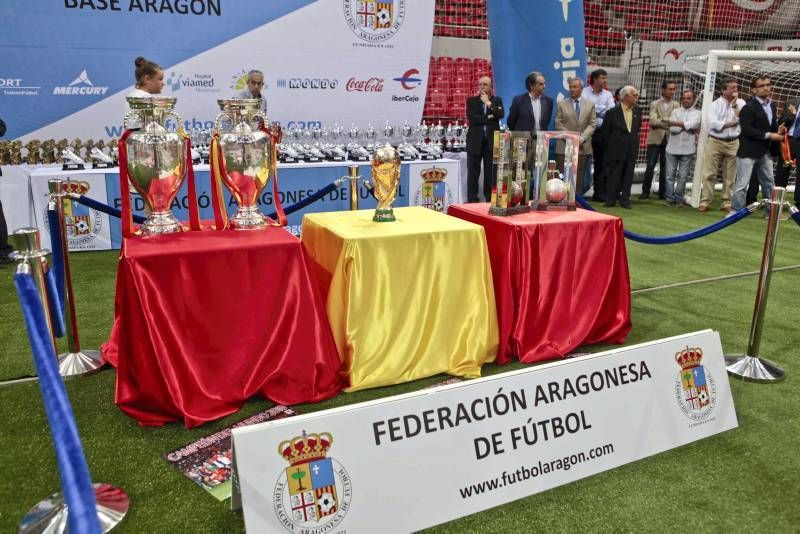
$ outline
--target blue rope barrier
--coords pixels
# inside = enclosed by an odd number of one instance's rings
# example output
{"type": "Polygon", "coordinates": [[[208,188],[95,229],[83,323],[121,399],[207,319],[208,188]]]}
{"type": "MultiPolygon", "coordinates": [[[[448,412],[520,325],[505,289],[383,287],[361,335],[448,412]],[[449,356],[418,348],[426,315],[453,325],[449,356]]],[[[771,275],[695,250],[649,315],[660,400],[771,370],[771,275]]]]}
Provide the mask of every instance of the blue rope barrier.
{"type": "MultiPolygon", "coordinates": [[[[752,212],[749,207],[745,207],[730,215],[705,227],[694,230],[689,232],[667,236],[647,236],[626,230],[624,230],[624,236],[630,240],[646,244],[672,244],[684,242],[708,235],[727,227],[750,215],[752,212]]],[[[576,194],[576,201],[582,208],[593,211],[597,211],[582,197],[576,194]]]]}
{"type": "Polygon", "coordinates": [[[52,255],[52,264],[50,272],[54,273],[56,292],[60,302],[63,317],[64,291],[64,278],[65,274],[64,267],[64,253],[62,243],[62,231],[58,212],[54,209],[48,209],[48,218],[52,255]]]}
{"type": "Polygon", "coordinates": [[[64,337],[66,330],[65,323],[63,302],[58,293],[56,278],[52,268],[45,274],[45,280],[47,287],[47,301],[51,319],[51,323],[54,337],[59,338],[64,337]]]}
{"type": "Polygon", "coordinates": [[[57,367],[57,358],[45,322],[44,314],[32,276],[28,274],[16,273],[14,281],[18,294],[38,376],[42,396],[54,446],[63,495],[69,511],[67,519],[69,532],[78,533],[97,534],[101,532],[96,510],[95,494],[71,406],[62,380],[57,367]]]}
{"type": "MultiPolygon", "coordinates": [[[[338,187],[341,184],[337,181],[319,190],[312,195],[284,209],[284,213],[287,215],[304,208],[309,205],[317,201],[338,187]]],[[[277,212],[272,212],[266,216],[274,220],[277,216],[277,212]]]]}
{"type": "MultiPolygon", "coordinates": [[[[791,205],[790,210],[790,215],[795,222],[800,226],[800,209],[799,211],[797,207],[791,205]]],[[[800,184],[799,183],[796,187],[800,186],[800,184]]]]}
{"type": "MultiPolygon", "coordinates": [[[[96,200],[90,198],[83,195],[77,196],[70,196],[71,199],[76,201],[81,204],[106,214],[117,218],[121,218],[121,210],[112,207],[96,200]]],[[[139,215],[133,214],[133,222],[140,224],[144,223],[146,219],[145,217],[139,215]]]]}

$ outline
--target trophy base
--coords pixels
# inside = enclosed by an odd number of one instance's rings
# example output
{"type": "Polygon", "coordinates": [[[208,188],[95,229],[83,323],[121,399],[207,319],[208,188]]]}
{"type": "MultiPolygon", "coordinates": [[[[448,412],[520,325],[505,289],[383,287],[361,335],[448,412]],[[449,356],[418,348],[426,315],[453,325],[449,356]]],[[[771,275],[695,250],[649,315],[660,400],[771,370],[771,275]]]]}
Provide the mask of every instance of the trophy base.
{"type": "Polygon", "coordinates": [[[157,235],[180,232],[183,231],[183,227],[179,221],[168,211],[162,212],[152,212],[151,214],[142,225],[139,232],[143,236],[157,235]]]}
{"type": "Polygon", "coordinates": [[[392,207],[387,209],[376,209],[374,213],[373,220],[375,222],[392,222],[396,221],[392,207]]]}
{"type": "Polygon", "coordinates": [[[305,158],[306,163],[307,162],[314,163],[319,162],[322,160],[318,157],[309,157],[305,158]]]}
{"type": "Polygon", "coordinates": [[[416,161],[416,157],[409,155],[403,155],[400,157],[401,161],[416,161]]]}
{"type": "Polygon", "coordinates": [[[296,163],[297,161],[297,159],[292,157],[288,157],[284,156],[285,157],[281,157],[280,160],[283,163],[296,163]]]}
{"type": "Polygon", "coordinates": [[[262,229],[268,226],[266,219],[260,212],[257,206],[253,206],[249,207],[240,207],[236,214],[230,221],[231,227],[237,230],[247,230],[262,229]]]}
{"type": "Polygon", "coordinates": [[[559,204],[538,204],[535,209],[538,211],[576,211],[576,207],[575,204],[565,204],[563,205],[559,204]]]}
{"type": "Polygon", "coordinates": [[[424,154],[419,158],[422,160],[434,160],[438,159],[437,156],[436,156],[432,154],[424,154]]]}
{"type": "Polygon", "coordinates": [[[352,156],[352,155],[348,158],[352,161],[368,161],[371,159],[367,156],[352,156]]]}
{"type": "MultiPolygon", "coordinates": [[[[44,532],[53,533],[67,533],[67,521],[68,509],[61,492],[54,494],[38,503],[24,516],[19,525],[18,533],[30,534],[44,532]]],[[[129,509],[129,497],[125,491],[112,485],[103,483],[93,483],[96,502],[96,511],[101,532],[108,532],[123,520],[129,509]]]]}
{"type": "Polygon", "coordinates": [[[85,168],[84,164],[74,163],[65,163],[62,167],[63,172],[64,171],[79,170],[84,170],[85,168]]]}
{"type": "Polygon", "coordinates": [[[112,168],[115,166],[113,163],[103,162],[92,163],[92,169],[107,169],[112,168]]]}
{"type": "Polygon", "coordinates": [[[346,158],[343,156],[334,156],[329,159],[332,161],[337,162],[341,162],[346,161],[346,158]]]}
{"type": "Polygon", "coordinates": [[[523,213],[527,213],[531,211],[529,205],[525,204],[521,204],[516,206],[506,208],[493,206],[490,206],[489,213],[490,215],[501,216],[510,216],[523,213]]]}

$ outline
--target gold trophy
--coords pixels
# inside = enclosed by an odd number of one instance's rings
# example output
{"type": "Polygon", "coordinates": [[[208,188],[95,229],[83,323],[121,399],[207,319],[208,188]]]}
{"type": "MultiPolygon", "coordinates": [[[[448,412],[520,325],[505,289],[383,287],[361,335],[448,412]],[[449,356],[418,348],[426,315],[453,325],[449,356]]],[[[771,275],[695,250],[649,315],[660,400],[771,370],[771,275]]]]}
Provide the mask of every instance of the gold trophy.
{"type": "Polygon", "coordinates": [[[94,149],[95,144],[94,140],[90,139],[89,139],[83,143],[84,151],[84,159],[88,161],[89,160],[91,159],[91,152],[93,147],[94,149]]]}
{"type": "Polygon", "coordinates": [[[374,222],[392,222],[396,220],[393,212],[392,205],[397,195],[397,189],[400,178],[401,161],[397,150],[388,143],[375,150],[372,160],[372,178],[374,185],[374,194],[378,202],[373,218],[374,222]]]}
{"type": "Polygon", "coordinates": [[[33,139],[28,142],[25,146],[27,153],[25,160],[28,165],[35,165],[41,162],[40,151],[41,141],[37,139],[33,139]]]}
{"type": "Polygon", "coordinates": [[[51,139],[47,139],[42,144],[42,162],[47,165],[54,163],[56,159],[54,154],[55,150],[55,140],[51,139]]]}
{"type": "Polygon", "coordinates": [[[22,147],[22,143],[18,140],[13,140],[10,145],[10,156],[9,163],[12,165],[20,165],[22,161],[21,151],[22,147]]]}
{"type": "Polygon", "coordinates": [[[8,165],[10,162],[10,141],[0,141],[0,165],[8,165]]]}
{"type": "Polygon", "coordinates": [[[82,159],[82,152],[83,142],[78,138],[77,138],[72,141],[70,145],[72,148],[72,152],[78,157],[82,159]]]}
{"type": "Polygon", "coordinates": [[[66,139],[60,139],[56,144],[56,153],[57,163],[62,164],[65,162],[64,155],[63,157],[63,152],[69,145],[69,141],[66,139]]]}
{"type": "Polygon", "coordinates": [[[239,206],[237,213],[230,221],[233,228],[240,229],[254,229],[267,227],[267,220],[261,213],[257,203],[261,192],[267,184],[274,169],[273,152],[273,143],[270,137],[260,129],[251,127],[261,120],[267,125],[267,118],[260,109],[260,99],[221,99],[217,101],[221,111],[215,119],[215,131],[218,136],[218,151],[213,162],[218,162],[221,179],[229,190],[239,206]],[[229,128],[223,129],[223,121],[226,117],[230,123],[229,128]]]}

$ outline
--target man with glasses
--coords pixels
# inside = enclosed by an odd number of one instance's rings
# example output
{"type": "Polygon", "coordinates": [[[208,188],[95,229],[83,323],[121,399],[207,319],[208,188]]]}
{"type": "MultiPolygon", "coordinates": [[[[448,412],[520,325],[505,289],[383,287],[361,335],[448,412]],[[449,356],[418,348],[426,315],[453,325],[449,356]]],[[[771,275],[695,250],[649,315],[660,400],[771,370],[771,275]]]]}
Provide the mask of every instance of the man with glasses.
{"type": "Polygon", "coordinates": [[[775,103],[771,99],[772,85],[768,76],[758,75],[751,82],[751,90],[754,96],[745,104],[740,113],[739,119],[741,130],[740,142],[737,154],[737,171],[732,201],[733,212],[745,207],[746,194],[751,174],[754,168],[761,186],[763,199],[771,198],[774,183],[773,172],[773,157],[778,155],[778,143],[786,132],[785,126],[779,126],[775,103]]]}

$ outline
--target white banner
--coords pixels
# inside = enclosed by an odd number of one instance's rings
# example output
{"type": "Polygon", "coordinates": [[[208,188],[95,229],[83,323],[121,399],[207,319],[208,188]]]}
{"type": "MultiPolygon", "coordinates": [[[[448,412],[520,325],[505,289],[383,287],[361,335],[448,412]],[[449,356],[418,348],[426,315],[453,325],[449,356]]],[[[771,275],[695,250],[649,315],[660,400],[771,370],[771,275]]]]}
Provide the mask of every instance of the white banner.
{"type": "MultiPolygon", "coordinates": [[[[41,169],[31,174],[31,187],[33,199],[33,210],[37,226],[40,230],[41,244],[43,248],[52,250],[47,215],[47,207],[49,199],[48,179],[72,180],[69,184],[64,183],[73,192],[107,204],[106,181],[106,170],[62,171],[58,169],[41,169]]],[[[109,216],[67,199],[65,203],[65,222],[70,251],[99,250],[111,250],[111,237],[109,216]]]]}
{"type": "Polygon", "coordinates": [[[233,430],[234,454],[248,532],[361,533],[414,531],[506,503],[728,430],[738,426],[717,332],[704,331],[457,384],[233,430]]]}
{"type": "MultiPolygon", "coordinates": [[[[347,129],[354,123],[364,129],[370,124],[380,132],[387,120],[397,128],[405,121],[414,124],[420,122],[426,94],[434,12],[434,0],[386,0],[321,0],[315,1],[173,64],[163,63],[165,85],[161,94],[178,98],[176,109],[187,129],[198,128],[210,129],[219,110],[217,99],[230,98],[246,87],[246,73],[253,68],[264,72],[269,120],[279,122],[285,127],[329,127],[338,122],[347,129]]],[[[125,63],[105,64],[103,69],[85,68],[52,83],[66,85],[80,74],[89,79],[93,87],[103,86],[103,98],[80,110],[21,136],[23,140],[54,138],[119,138],[122,133],[122,119],[128,108],[125,97],[133,86],[114,88],[105,70],[112,71],[118,78],[120,70],[130,73],[137,51],[131,51],[125,63]]],[[[276,9],[272,4],[252,6],[254,17],[262,11],[276,9]]],[[[179,45],[172,34],[155,36],[168,41],[170,47],[179,45]]],[[[66,96],[42,94],[42,98],[63,100],[66,96]]],[[[97,48],[104,48],[108,41],[98,36],[97,48]]],[[[91,38],[94,29],[87,26],[86,39],[91,38]]],[[[108,24],[121,24],[124,19],[111,19],[108,24]]],[[[103,32],[113,32],[113,26],[105,26],[103,32]]],[[[152,51],[152,59],[158,59],[158,51],[152,51]]],[[[70,48],[66,53],[71,57],[76,53],[70,48]]],[[[199,31],[215,31],[204,26],[199,31]]]]}

